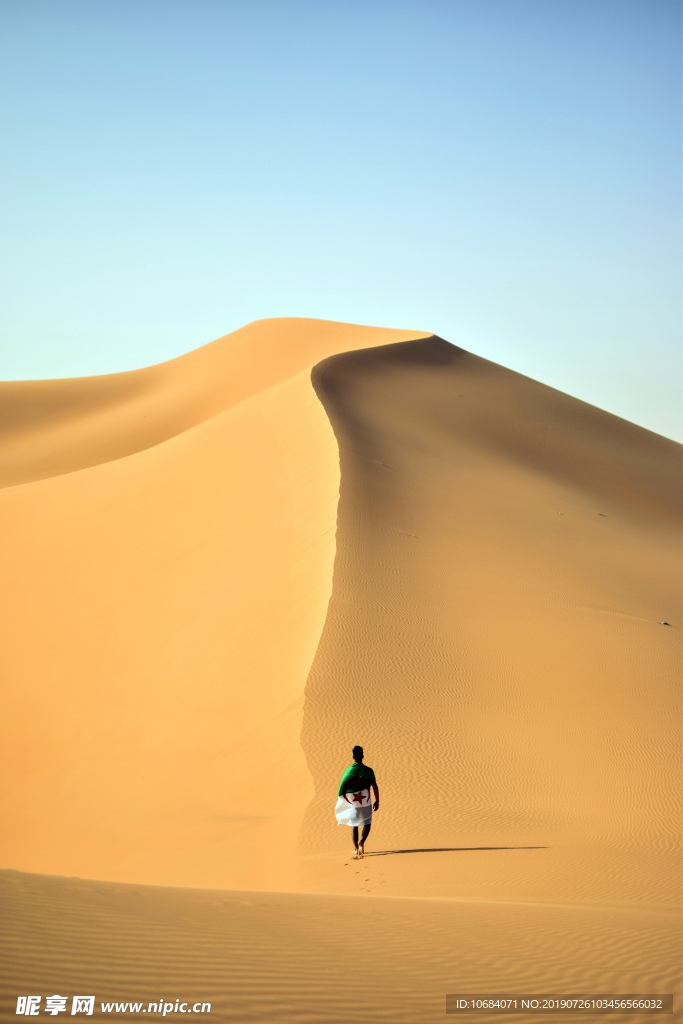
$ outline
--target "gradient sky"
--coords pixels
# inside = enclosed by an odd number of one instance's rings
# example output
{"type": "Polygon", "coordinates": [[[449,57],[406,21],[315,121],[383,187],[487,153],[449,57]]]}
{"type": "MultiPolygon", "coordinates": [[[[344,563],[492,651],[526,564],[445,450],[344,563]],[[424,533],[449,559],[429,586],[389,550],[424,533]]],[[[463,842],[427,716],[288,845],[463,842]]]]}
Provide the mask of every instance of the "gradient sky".
{"type": "Polygon", "coordinates": [[[463,347],[666,435],[681,438],[681,5],[676,0],[240,0],[4,0],[0,5],[0,89],[3,94],[5,154],[2,170],[3,301],[0,379],[88,375],[135,368],[174,357],[259,317],[301,316],[432,331],[463,347]]]}

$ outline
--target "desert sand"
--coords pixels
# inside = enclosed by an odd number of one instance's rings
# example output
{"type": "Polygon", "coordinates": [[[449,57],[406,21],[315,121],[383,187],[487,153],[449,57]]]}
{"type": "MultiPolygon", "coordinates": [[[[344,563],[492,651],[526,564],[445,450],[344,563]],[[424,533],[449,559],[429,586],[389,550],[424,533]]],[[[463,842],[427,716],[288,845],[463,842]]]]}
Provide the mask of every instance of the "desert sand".
{"type": "Polygon", "coordinates": [[[2,1006],[13,1017],[18,994],[93,991],[99,1000],[207,999],[217,1020],[348,1021],[407,1021],[445,1020],[445,993],[676,993],[673,1021],[681,1016],[680,859],[680,454],[680,445],[429,335],[312,320],[261,320],[166,364],[107,377],[0,384],[3,664],[1,885],[8,969],[3,975],[2,1006]],[[338,783],[354,743],[362,743],[381,789],[365,860],[352,860],[350,829],[336,827],[333,811],[338,783]]]}

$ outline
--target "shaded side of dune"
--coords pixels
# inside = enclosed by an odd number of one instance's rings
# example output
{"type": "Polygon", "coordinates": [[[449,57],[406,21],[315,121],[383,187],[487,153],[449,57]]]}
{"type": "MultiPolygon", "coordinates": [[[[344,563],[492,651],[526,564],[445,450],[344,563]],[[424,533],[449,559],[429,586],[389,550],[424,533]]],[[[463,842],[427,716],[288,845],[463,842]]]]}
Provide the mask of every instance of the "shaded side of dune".
{"type": "MultiPolygon", "coordinates": [[[[301,848],[309,852],[345,849],[350,837],[335,826],[333,811],[337,781],[355,743],[361,743],[379,780],[383,800],[373,828],[377,848],[576,842],[669,849],[676,844],[677,690],[680,633],[678,528],[680,445],[434,338],[332,356],[314,368],[312,382],[333,426],[340,451],[341,481],[332,599],[306,689],[302,742],[317,791],[302,829],[301,848]]],[[[633,899],[644,895],[634,878],[633,899]]]]}

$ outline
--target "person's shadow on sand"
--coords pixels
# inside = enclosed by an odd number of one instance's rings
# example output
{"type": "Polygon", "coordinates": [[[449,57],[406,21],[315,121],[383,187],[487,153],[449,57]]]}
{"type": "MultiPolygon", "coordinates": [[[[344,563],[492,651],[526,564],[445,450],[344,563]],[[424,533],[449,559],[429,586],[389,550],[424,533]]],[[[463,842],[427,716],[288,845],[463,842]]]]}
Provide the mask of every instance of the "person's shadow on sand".
{"type": "Polygon", "coordinates": [[[508,850],[531,849],[544,849],[549,848],[544,846],[520,846],[516,847],[474,847],[452,848],[421,848],[367,852],[366,851],[363,858],[382,856],[413,853],[436,852],[462,852],[482,850],[508,850]]]}

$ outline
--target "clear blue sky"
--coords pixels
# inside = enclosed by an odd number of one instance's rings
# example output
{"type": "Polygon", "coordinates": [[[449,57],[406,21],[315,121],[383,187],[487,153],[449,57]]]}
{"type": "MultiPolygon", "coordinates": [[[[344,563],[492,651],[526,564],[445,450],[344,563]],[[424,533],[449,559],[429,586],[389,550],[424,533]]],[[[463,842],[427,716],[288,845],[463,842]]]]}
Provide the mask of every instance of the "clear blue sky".
{"type": "Polygon", "coordinates": [[[681,435],[681,6],[677,0],[120,0],[3,0],[0,13],[5,158],[2,165],[3,308],[0,378],[11,379],[83,375],[137,368],[181,354],[258,317],[303,316],[425,330],[671,437],[681,435]]]}

